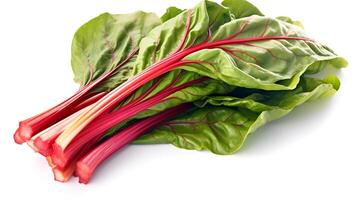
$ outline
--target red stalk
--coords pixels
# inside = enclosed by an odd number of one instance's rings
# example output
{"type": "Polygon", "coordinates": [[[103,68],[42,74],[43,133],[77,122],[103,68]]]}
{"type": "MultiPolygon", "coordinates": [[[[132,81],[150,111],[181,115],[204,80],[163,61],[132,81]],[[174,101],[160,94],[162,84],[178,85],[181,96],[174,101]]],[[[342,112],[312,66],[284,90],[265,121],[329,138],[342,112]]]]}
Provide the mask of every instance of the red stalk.
{"type": "Polygon", "coordinates": [[[51,157],[49,156],[47,156],[46,159],[48,163],[48,164],[52,169],[52,170],[54,177],[55,180],[61,182],[67,182],[73,174],[75,170],[75,163],[74,163],[65,169],[62,169],[56,166],[53,162],[51,157]]]}
{"type": "Polygon", "coordinates": [[[70,179],[74,172],[76,167],[76,163],[71,163],[69,166],[64,169],[60,168],[56,166],[57,167],[52,168],[52,171],[54,175],[54,179],[57,181],[62,182],[66,182],[70,179]]]}
{"type": "Polygon", "coordinates": [[[190,29],[191,21],[191,10],[189,10],[191,9],[187,10],[188,15],[187,16],[187,20],[186,22],[184,35],[179,46],[176,51],[177,52],[181,50],[182,50],[182,47],[183,49],[185,43],[190,29]]]}
{"type": "Polygon", "coordinates": [[[93,147],[91,146],[86,146],[81,153],[77,155],[75,160],[66,167],[64,168],[62,168],[56,165],[53,161],[51,156],[47,156],[46,159],[48,163],[48,164],[52,169],[55,181],[63,182],[67,182],[71,177],[72,175],[75,176],[77,175],[75,173],[74,175],[76,164],[80,157],[87,153],[89,149],[89,147],[93,147]]]}
{"type": "Polygon", "coordinates": [[[35,116],[19,122],[19,127],[14,135],[15,142],[20,144],[24,141],[28,141],[33,136],[39,132],[54,124],[58,121],[66,117],[79,110],[87,105],[92,103],[96,101],[102,97],[104,94],[103,92],[93,96],[94,99],[88,98],[89,93],[97,86],[111,76],[116,73],[118,69],[130,60],[136,53],[139,49],[135,49],[125,60],[110,71],[104,74],[98,78],[82,88],[72,96],[61,103],[53,107],[46,111],[35,116]]]}
{"type": "Polygon", "coordinates": [[[84,100],[84,96],[90,91],[87,89],[94,87],[96,84],[91,84],[83,88],[74,95],[68,99],[56,106],[36,116],[20,122],[18,130],[21,137],[24,141],[26,141],[39,132],[43,130],[76,111],[82,107],[78,105],[84,100]],[[77,104],[79,107],[76,108],[77,104]]]}
{"type": "Polygon", "coordinates": [[[167,97],[176,92],[183,89],[188,87],[202,82],[209,79],[205,77],[201,77],[201,78],[187,82],[178,86],[173,87],[173,84],[146,100],[140,103],[133,105],[130,103],[109,114],[103,116],[99,118],[95,121],[86,127],[70,144],[66,149],[62,149],[56,142],[53,145],[53,152],[52,157],[55,164],[61,167],[65,167],[79,151],[81,151],[82,147],[87,144],[91,141],[95,142],[101,138],[106,131],[112,127],[141,112],[151,107],[164,101],[167,97]]]}
{"type": "Polygon", "coordinates": [[[20,131],[18,130],[17,129],[13,137],[15,142],[18,144],[21,144],[25,142],[20,135],[20,131]]]}
{"type": "Polygon", "coordinates": [[[75,173],[75,170],[76,164],[78,160],[92,149],[95,148],[96,142],[92,141],[84,146],[81,150],[81,152],[77,153],[71,161],[69,164],[64,167],[63,167],[56,165],[56,158],[50,157],[50,159],[48,159],[54,167],[52,167],[52,169],[54,176],[55,180],[61,182],[65,182],[69,180],[69,179],[72,175],[77,176],[75,173]]]}
{"type": "Polygon", "coordinates": [[[91,105],[103,97],[108,93],[106,92],[102,92],[98,93],[85,100],[73,108],[74,113],[75,112],[80,110],[90,105],[91,105]]]}
{"type": "Polygon", "coordinates": [[[48,156],[51,154],[52,150],[52,145],[57,137],[62,133],[66,126],[67,126],[77,117],[82,113],[90,109],[90,106],[88,106],[84,108],[71,115],[57,123],[42,131],[31,138],[32,139],[28,141],[28,144],[37,152],[38,152],[44,156],[48,156]]]}
{"type": "Polygon", "coordinates": [[[98,166],[111,155],[115,152],[121,149],[134,140],[139,136],[166,120],[176,115],[185,111],[192,107],[188,104],[181,104],[181,105],[171,108],[151,117],[142,120],[126,128],[113,136],[92,150],[86,155],[80,159],[77,163],[76,169],[76,173],[79,177],[79,183],[88,183],[93,173],[98,166]]]}
{"type": "Polygon", "coordinates": [[[46,159],[48,163],[48,165],[52,168],[56,167],[56,166],[53,162],[51,157],[49,156],[47,156],[46,159]]]}

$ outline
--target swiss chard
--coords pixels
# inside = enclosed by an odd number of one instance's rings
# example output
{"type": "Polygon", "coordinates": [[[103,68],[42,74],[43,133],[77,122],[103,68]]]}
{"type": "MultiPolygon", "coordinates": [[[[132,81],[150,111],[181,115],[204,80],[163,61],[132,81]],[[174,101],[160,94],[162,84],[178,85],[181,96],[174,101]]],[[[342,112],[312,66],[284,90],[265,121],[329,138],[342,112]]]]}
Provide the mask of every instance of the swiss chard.
{"type": "Polygon", "coordinates": [[[345,67],[348,63],[327,47],[304,34],[301,23],[286,17],[271,18],[264,16],[255,6],[244,0],[223,0],[222,5],[208,1],[203,1],[191,9],[168,8],[165,14],[160,19],[153,14],[141,12],[129,14],[112,15],[107,13],[101,15],[82,26],[75,35],[72,45],[72,68],[75,75],[75,81],[82,86],[76,94],[64,102],[45,112],[22,122],[14,137],[18,143],[27,142],[33,149],[46,157],[57,181],[66,181],[76,172],[82,182],[87,183],[97,166],[113,153],[134,140],[136,144],[159,143],[171,143],[180,148],[201,150],[205,149],[217,154],[231,154],[240,149],[248,135],[266,123],[281,117],[303,103],[331,95],[336,92],[339,86],[338,77],[330,76],[322,80],[308,76],[319,72],[330,66],[337,68],[345,67]],[[173,117],[180,114],[178,118],[168,121],[167,117],[173,117]]]}

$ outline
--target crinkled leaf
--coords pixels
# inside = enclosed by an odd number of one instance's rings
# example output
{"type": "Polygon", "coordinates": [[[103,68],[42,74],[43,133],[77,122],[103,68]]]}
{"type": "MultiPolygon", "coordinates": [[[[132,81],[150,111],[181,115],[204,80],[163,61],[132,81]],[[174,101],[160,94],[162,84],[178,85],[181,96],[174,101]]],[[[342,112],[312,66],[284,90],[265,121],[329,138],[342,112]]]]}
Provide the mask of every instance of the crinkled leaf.
{"type": "Polygon", "coordinates": [[[289,17],[285,16],[280,16],[275,18],[285,22],[295,25],[301,28],[301,29],[305,29],[304,28],[303,24],[299,21],[293,20],[289,17]]]}
{"type": "MultiPolygon", "coordinates": [[[[343,67],[347,64],[344,59],[338,56],[329,48],[317,42],[310,40],[273,40],[247,42],[237,45],[228,45],[213,49],[206,49],[193,53],[183,59],[188,60],[202,60],[211,64],[202,67],[192,66],[184,67],[184,69],[198,73],[202,75],[221,80],[229,84],[249,88],[254,88],[268,90],[283,90],[295,88],[299,81],[300,76],[312,65],[318,62],[322,66],[326,66],[326,62],[338,68],[343,67]]],[[[240,34],[234,39],[251,39],[263,37],[284,36],[304,38],[306,37],[302,30],[296,26],[282,21],[270,18],[256,16],[231,21],[221,26],[212,37],[211,41],[218,41],[227,38],[234,34],[239,30],[240,34]]]]}
{"type": "Polygon", "coordinates": [[[232,96],[226,96],[208,97],[203,101],[196,103],[200,108],[186,115],[166,123],[160,127],[155,129],[150,133],[144,135],[134,142],[138,144],[159,143],[170,143],[180,148],[200,150],[208,150],[217,154],[230,154],[234,153],[240,149],[248,135],[270,121],[278,119],[287,114],[296,107],[306,102],[332,95],[336,92],[335,86],[338,79],[330,77],[324,80],[320,80],[312,78],[303,78],[297,88],[291,91],[260,91],[263,93],[254,93],[244,98],[239,98],[232,96]]]}
{"type": "Polygon", "coordinates": [[[182,12],[183,12],[183,10],[179,8],[175,7],[170,7],[168,8],[167,8],[165,13],[160,17],[162,18],[160,18],[162,22],[165,22],[170,19],[175,17],[182,12]]]}
{"type": "MultiPolygon", "coordinates": [[[[310,65],[305,72],[305,74],[315,74],[320,72],[327,68],[336,68],[338,69],[346,67],[348,64],[348,63],[344,58],[340,57],[336,57],[336,58],[329,60],[325,60],[317,61],[310,65]]],[[[331,52],[333,51],[331,50],[330,50],[331,52]]],[[[327,48],[326,46],[325,48],[327,48]]]]}
{"type": "MultiPolygon", "coordinates": [[[[140,48],[137,60],[135,66],[133,73],[136,74],[140,72],[147,67],[167,56],[178,48],[185,32],[185,28],[187,19],[187,9],[180,14],[153,29],[147,36],[142,39],[139,46],[140,48]]],[[[201,26],[205,26],[208,24],[207,20],[200,20],[206,18],[198,16],[205,14],[205,12],[195,11],[192,17],[193,21],[197,21],[193,26],[192,24],[193,29],[202,30],[201,26]]],[[[192,32],[188,37],[187,42],[192,42],[198,33],[192,32]]]]}
{"type": "Polygon", "coordinates": [[[256,15],[263,16],[263,15],[259,9],[249,2],[245,0],[224,0],[222,3],[223,6],[227,7],[234,16],[236,19],[246,17],[253,15],[256,15]]]}
{"type": "Polygon", "coordinates": [[[148,35],[141,40],[140,45],[140,49],[133,73],[136,74],[153,64],[165,58],[177,50],[180,46],[186,31],[187,16],[191,14],[191,22],[189,27],[189,31],[186,38],[183,43],[183,48],[186,48],[205,39],[210,29],[217,29],[220,25],[230,21],[229,11],[214,2],[203,1],[192,9],[183,11],[179,14],[153,29],[148,35]]]}
{"type": "Polygon", "coordinates": [[[307,37],[299,27],[281,20],[258,16],[253,16],[237,19],[225,18],[228,12],[222,12],[226,9],[217,4],[203,1],[191,10],[184,11],[154,29],[141,41],[139,54],[133,71],[137,73],[157,62],[169,60],[183,41],[186,30],[187,16],[191,14],[191,21],[186,38],[183,43],[183,49],[179,52],[191,52],[181,60],[191,60],[204,62],[206,64],[183,66],[183,69],[216,79],[235,86],[268,90],[290,90],[295,88],[299,81],[301,75],[307,70],[311,72],[316,70],[316,63],[323,65],[327,62],[337,67],[342,67],[346,64],[343,58],[339,57],[329,48],[307,37]],[[212,44],[226,39],[244,41],[239,43],[211,46],[192,51],[188,51],[204,43],[212,44]],[[267,39],[275,37],[301,38],[299,39],[267,39]],[[226,20],[220,21],[215,20],[222,17],[226,20]],[[207,38],[208,32],[212,32],[211,36],[207,38]]]}
{"type": "Polygon", "coordinates": [[[210,32],[213,32],[217,30],[221,25],[230,21],[234,19],[231,15],[230,10],[216,3],[209,1],[206,2],[206,7],[208,15],[209,21],[209,26],[208,28],[210,32]]]}
{"type": "MultiPolygon", "coordinates": [[[[78,29],[74,36],[72,44],[72,55],[71,60],[74,77],[75,82],[80,83],[82,86],[95,79],[104,73],[107,72],[126,60],[138,47],[139,42],[144,35],[148,33],[151,29],[160,24],[160,20],[154,13],[136,12],[129,14],[119,14],[115,15],[107,13],[102,14],[86,23],[78,29]]],[[[129,62],[126,66],[120,66],[121,70],[112,78],[106,81],[106,82],[102,87],[104,90],[111,89],[127,79],[133,62],[129,62]]]]}

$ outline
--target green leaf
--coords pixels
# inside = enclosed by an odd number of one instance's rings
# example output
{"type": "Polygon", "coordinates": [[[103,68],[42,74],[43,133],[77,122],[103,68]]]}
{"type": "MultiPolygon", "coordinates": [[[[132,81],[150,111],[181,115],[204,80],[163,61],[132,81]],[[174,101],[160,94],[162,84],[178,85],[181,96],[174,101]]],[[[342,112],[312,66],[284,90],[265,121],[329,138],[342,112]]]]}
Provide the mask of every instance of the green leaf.
{"type": "Polygon", "coordinates": [[[226,23],[234,19],[231,14],[229,9],[226,8],[214,2],[208,1],[206,3],[206,7],[208,15],[209,21],[209,27],[208,27],[211,32],[215,32],[221,25],[226,23]]]}
{"type": "MultiPolygon", "coordinates": [[[[104,73],[112,69],[129,58],[132,53],[135,52],[142,37],[150,31],[151,29],[160,24],[160,20],[154,13],[136,12],[129,14],[122,14],[114,15],[107,13],[102,14],[86,23],[78,29],[74,36],[72,44],[72,51],[71,60],[74,77],[75,82],[80,83],[82,86],[97,78],[104,73]]],[[[125,66],[121,66],[119,72],[112,78],[106,81],[106,82],[102,87],[103,90],[111,89],[127,79],[130,74],[133,62],[132,61],[125,66]]]]}
{"type": "Polygon", "coordinates": [[[170,19],[175,17],[182,12],[183,12],[183,10],[179,8],[175,7],[170,7],[168,8],[167,8],[165,13],[160,17],[162,18],[160,18],[162,22],[165,22],[170,19]]]}
{"type": "MultiPolygon", "coordinates": [[[[221,80],[229,84],[242,87],[269,90],[282,90],[295,88],[299,81],[300,76],[307,70],[309,66],[317,62],[324,64],[326,62],[338,68],[345,66],[344,59],[336,55],[332,50],[317,42],[309,40],[265,40],[267,41],[247,42],[237,45],[227,45],[223,47],[214,49],[206,49],[193,53],[183,59],[188,60],[202,60],[211,64],[205,67],[189,66],[184,69],[198,73],[202,75],[221,80]]],[[[247,39],[274,36],[284,36],[305,38],[307,37],[300,28],[282,21],[265,17],[254,16],[254,17],[245,18],[231,21],[221,26],[212,37],[211,41],[217,41],[222,40],[234,34],[239,30],[241,30],[239,35],[234,39],[247,39]]]]}
{"type": "Polygon", "coordinates": [[[230,11],[235,17],[236,19],[246,17],[253,15],[256,15],[263,16],[263,15],[259,9],[249,2],[245,0],[224,0],[222,3],[223,6],[227,7],[230,11]]]}
{"type": "MultiPolygon", "coordinates": [[[[344,58],[340,57],[336,57],[336,58],[329,60],[327,60],[317,61],[310,65],[305,72],[305,74],[314,74],[318,73],[327,68],[335,68],[339,69],[342,68],[347,67],[348,63],[344,58]]],[[[331,52],[333,51],[331,50],[330,50],[331,52]]],[[[327,48],[326,46],[325,48],[327,48]]]]}
{"type": "Polygon", "coordinates": [[[186,10],[152,30],[140,43],[140,50],[133,70],[135,74],[156,63],[168,60],[178,51],[186,56],[181,60],[190,60],[199,61],[206,64],[184,66],[180,68],[221,81],[234,86],[267,90],[293,90],[299,82],[301,75],[308,71],[316,71],[315,64],[319,63],[324,67],[326,62],[338,68],[345,66],[345,60],[338,56],[329,48],[307,37],[299,27],[281,20],[265,17],[257,16],[235,19],[227,17],[227,10],[218,4],[203,1],[191,10],[186,10]],[[244,42],[212,46],[191,51],[195,47],[205,44],[213,44],[217,41],[239,40],[244,42]],[[185,28],[188,16],[192,16],[188,31],[185,28]],[[298,39],[266,39],[264,38],[275,38],[300,38],[298,39]],[[216,18],[225,18],[217,22],[216,18]],[[182,49],[178,49],[183,41],[182,49]],[[187,31],[187,38],[183,37],[187,31]],[[209,31],[212,35],[208,36],[209,31]]]}
{"type": "Polygon", "coordinates": [[[295,25],[301,28],[301,29],[305,29],[304,28],[303,24],[299,21],[292,20],[290,17],[284,16],[279,16],[275,18],[285,22],[295,25]]]}
{"type": "Polygon", "coordinates": [[[177,50],[183,41],[182,48],[186,48],[205,39],[210,29],[215,30],[222,24],[231,20],[228,10],[215,3],[207,1],[203,1],[192,9],[183,11],[175,17],[154,28],[148,35],[141,40],[140,44],[140,48],[133,72],[135,75],[151,65],[165,58],[177,50]],[[188,15],[191,15],[191,22],[189,27],[189,31],[185,40],[183,40],[186,30],[186,26],[188,15]]]}
{"type": "Polygon", "coordinates": [[[312,78],[303,78],[296,89],[289,91],[259,91],[262,93],[253,93],[244,98],[240,98],[232,96],[224,96],[208,97],[204,100],[196,104],[201,108],[194,111],[167,123],[149,133],[142,136],[134,143],[139,144],[164,143],[170,143],[180,148],[200,150],[208,150],[217,154],[231,154],[237,152],[242,146],[248,135],[270,121],[278,119],[292,111],[296,107],[306,102],[329,96],[336,92],[334,85],[337,78],[329,78],[324,80],[320,80],[312,78]]]}

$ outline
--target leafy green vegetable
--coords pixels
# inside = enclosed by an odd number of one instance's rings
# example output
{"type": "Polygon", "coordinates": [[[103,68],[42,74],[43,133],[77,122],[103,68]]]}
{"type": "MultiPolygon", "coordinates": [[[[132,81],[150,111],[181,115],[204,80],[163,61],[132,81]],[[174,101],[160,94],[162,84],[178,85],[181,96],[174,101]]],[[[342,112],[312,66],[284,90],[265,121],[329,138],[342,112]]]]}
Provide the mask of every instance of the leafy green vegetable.
{"type": "Polygon", "coordinates": [[[26,142],[36,151],[49,158],[56,180],[65,181],[76,171],[81,183],[87,183],[98,165],[115,152],[133,141],[138,144],[169,143],[181,148],[210,151],[217,154],[232,154],[240,149],[248,135],[267,123],[282,117],[301,104],[333,95],[340,87],[339,79],[333,74],[320,79],[323,70],[330,67],[338,69],[347,66],[347,61],[328,47],[309,37],[303,31],[302,24],[287,17],[268,18],[259,9],[245,0],[225,0],[220,4],[205,0],[191,9],[168,8],[161,18],[151,13],[140,12],[114,15],[105,13],[84,24],[75,34],[72,44],[72,68],[75,76],[74,80],[82,86],[73,96],[48,110],[28,119],[21,121],[14,135],[15,142],[20,143],[26,142]],[[151,128],[151,133],[141,135],[151,128]]]}
{"type": "Polygon", "coordinates": [[[200,108],[195,111],[184,116],[169,122],[136,140],[135,143],[140,144],[163,143],[170,143],[180,148],[200,150],[209,150],[217,154],[232,154],[239,150],[242,146],[247,136],[265,124],[273,120],[279,119],[290,112],[296,107],[306,102],[329,96],[334,94],[338,88],[339,83],[337,77],[331,76],[324,80],[320,80],[313,78],[303,78],[296,89],[289,91],[277,91],[257,93],[253,93],[246,97],[242,98],[231,96],[216,96],[208,97],[204,100],[196,103],[200,108]]]}

